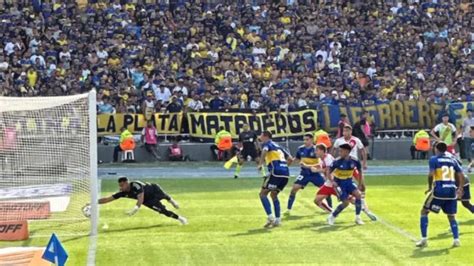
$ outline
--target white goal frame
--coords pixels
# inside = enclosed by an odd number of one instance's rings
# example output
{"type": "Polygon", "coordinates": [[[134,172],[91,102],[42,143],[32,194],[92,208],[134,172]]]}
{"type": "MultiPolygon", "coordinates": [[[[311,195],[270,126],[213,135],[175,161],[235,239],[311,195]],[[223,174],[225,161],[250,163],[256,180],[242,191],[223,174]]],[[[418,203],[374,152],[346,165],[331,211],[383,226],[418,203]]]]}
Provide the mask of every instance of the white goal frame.
{"type": "Polygon", "coordinates": [[[89,146],[90,152],[90,173],[91,195],[91,236],[96,236],[98,233],[98,226],[99,214],[98,201],[99,197],[98,184],[98,172],[97,165],[98,161],[97,136],[97,123],[96,90],[90,91],[88,96],[89,102],[89,138],[90,142],[89,146]]]}
{"type": "Polygon", "coordinates": [[[98,165],[97,132],[97,108],[96,104],[97,98],[95,89],[89,92],[89,138],[90,142],[89,146],[90,152],[90,174],[91,196],[91,201],[90,199],[91,207],[91,225],[90,238],[88,250],[87,265],[90,266],[95,266],[95,260],[96,256],[99,214],[98,199],[99,201],[99,185],[97,163],[98,165]]]}
{"type": "MultiPolygon", "coordinates": [[[[83,116],[88,122],[88,129],[90,130],[83,135],[89,137],[89,143],[85,143],[90,147],[85,147],[89,154],[89,168],[82,168],[88,171],[90,176],[88,178],[90,196],[82,198],[90,202],[91,209],[90,224],[90,228],[84,227],[87,231],[83,231],[81,235],[89,237],[87,265],[95,265],[96,242],[98,233],[99,215],[99,208],[98,204],[99,194],[98,166],[97,133],[97,95],[95,89],[88,92],[80,95],[44,97],[4,97],[0,96],[0,113],[4,112],[15,112],[41,110],[41,109],[59,107],[75,100],[82,99],[84,104],[87,100],[88,108],[83,112],[83,116]],[[34,100],[37,104],[33,106],[26,104],[34,100]]],[[[43,234],[29,236],[35,238],[51,237],[49,235],[43,234]]],[[[62,236],[76,236],[73,234],[69,235],[67,233],[62,236]]],[[[85,176],[84,182],[87,180],[87,176],[85,176]]]]}

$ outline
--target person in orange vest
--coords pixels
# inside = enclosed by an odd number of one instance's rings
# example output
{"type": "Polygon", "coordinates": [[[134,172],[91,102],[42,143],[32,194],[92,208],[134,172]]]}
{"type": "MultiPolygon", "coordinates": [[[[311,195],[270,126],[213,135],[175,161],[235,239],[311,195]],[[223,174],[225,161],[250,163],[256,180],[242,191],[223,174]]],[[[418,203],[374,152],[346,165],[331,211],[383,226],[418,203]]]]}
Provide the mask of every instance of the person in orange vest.
{"type": "MultiPolygon", "coordinates": [[[[229,169],[234,165],[232,164],[237,164],[234,174],[234,178],[238,178],[242,167],[245,161],[249,160],[253,160],[258,164],[259,156],[258,158],[259,151],[258,136],[254,131],[250,130],[250,126],[247,124],[242,125],[242,131],[239,135],[239,142],[236,148],[236,155],[229,160],[224,164],[224,169],[229,169]]],[[[262,177],[265,177],[266,175],[264,168],[262,168],[262,177]]]]}
{"type": "Polygon", "coordinates": [[[215,138],[214,143],[210,148],[214,156],[217,160],[221,160],[227,158],[229,154],[232,150],[233,149],[232,136],[230,132],[226,131],[224,127],[222,126],[221,126],[218,133],[216,134],[215,138]]]}
{"type": "Polygon", "coordinates": [[[330,147],[331,149],[332,145],[331,139],[328,133],[322,129],[320,129],[314,133],[314,134],[315,145],[324,144],[328,150],[330,147]]]}
{"type": "Polygon", "coordinates": [[[429,150],[431,149],[430,138],[429,134],[424,130],[419,130],[415,135],[413,139],[413,142],[410,148],[411,156],[413,161],[415,159],[415,155],[417,151],[421,153],[421,159],[425,159],[427,156],[429,150]]]}
{"type": "MultiPolygon", "coordinates": [[[[114,149],[113,157],[113,161],[114,163],[118,161],[118,153],[124,151],[123,147],[122,147],[125,141],[129,139],[132,139],[133,141],[133,135],[129,130],[124,127],[120,129],[121,132],[119,141],[119,145],[117,145],[114,149]]],[[[133,148],[131,147],[133,150],[134,146],[133,145],[133,148]]]]}

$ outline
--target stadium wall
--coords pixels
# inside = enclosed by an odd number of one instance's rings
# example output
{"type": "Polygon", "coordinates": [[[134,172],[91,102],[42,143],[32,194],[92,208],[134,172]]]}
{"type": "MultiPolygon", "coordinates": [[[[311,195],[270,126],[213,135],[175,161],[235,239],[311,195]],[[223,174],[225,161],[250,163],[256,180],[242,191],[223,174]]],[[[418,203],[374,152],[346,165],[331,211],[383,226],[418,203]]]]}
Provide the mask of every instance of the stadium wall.
{"type": "MultiPolygon", "coordinates": [[[[373,157],[378,160],[407,160],[411,159],[410,152],[410,146],[413,141],[409,138],[405,139],[381,140],[376,140],[373,148],[373,157]]],[[[190,156],[191,159],[197,161],[208,161],[212,160],[212,156],[209,143],[181,143],[184,154],[190,156]]],[[[98,159],[104,162],[111,162],[113,153],[114,145],[98,145],[98,159]]],[[[149,162],[154,160],[151,154],[147,153],[145,149],[138,146],[135,150],[135,158],[137,162],[149,162]]],[[[158,148],[159,155],[166,161],[168,157],[168,148],[172,143],[161,143],[158,148]]],[[[302,142],[289,142],[289,148],[292,153],[296,151],[299,145],[302,145],[302,142]]],[[[286,143],[279,143],[284,147],[286,147],[286,143]]],[[[372,147],[369,146],[369,152],[372,152],[372,147]]]]}

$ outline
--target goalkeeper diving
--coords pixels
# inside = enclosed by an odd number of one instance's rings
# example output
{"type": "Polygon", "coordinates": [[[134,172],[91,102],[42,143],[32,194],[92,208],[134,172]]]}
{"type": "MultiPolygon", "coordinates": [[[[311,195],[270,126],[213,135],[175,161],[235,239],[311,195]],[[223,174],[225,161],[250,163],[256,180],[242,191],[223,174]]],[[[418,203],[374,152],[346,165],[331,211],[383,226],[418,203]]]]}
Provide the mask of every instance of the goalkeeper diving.
{"type": "Polygon", "coordinates": [[[161,202],[163,199],[168,201],[177,210],[179,207],[178,203],[171,198],[168,194],[164,192],[158,184],[149,183],[138,181],[129,181],[127,177],[120,177],[118,180],[119,190],[120,191],[110,196],[99,199],[98,204],[105,204],[120,198],[128,198],[137,200],[136,204],[131,210],[126,213],[130,216],[135,215],[140,209],[142,205],[143,205],[157,212],[166,216],[177,220],[183,225],[187,224],[187,219],[167,209],[161,202]]]}

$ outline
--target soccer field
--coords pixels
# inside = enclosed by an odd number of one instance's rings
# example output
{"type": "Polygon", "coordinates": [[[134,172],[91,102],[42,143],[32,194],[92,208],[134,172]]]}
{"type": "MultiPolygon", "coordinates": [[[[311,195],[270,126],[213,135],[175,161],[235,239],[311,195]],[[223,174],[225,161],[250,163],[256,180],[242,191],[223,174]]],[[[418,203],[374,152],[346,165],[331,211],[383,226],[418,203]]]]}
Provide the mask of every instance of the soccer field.
{"type": "MultiPolygon", "coordinates": [[[[189,225],[183,227],[177,222],[143,207],[134,217],[127,217],[124,212],[133,207],[135,200],[123,199],[101,206],[101,228],[106,222],[108,229],[100,229],[96,261],[98,265],[155,265],[174,264],[211,265],[234,264],[351,264],[404,265],[408,264],[431,265],[472,265],[474,258],[474,216],[459,204],[458,209],[462,248],[451,249],[452,237],[448,231],[449,225],[445,215],[430,215],[429,247],[421,250],[414,247],[413,239],[419,236],[418,224],[420,207],[423,202],[426,183],[426,176],[367,176],[367,201],[373,211],[381,218],[381,222],[371,222],[363,215],[366,225],[355,226],[353,208],[347,209],[337,218],[335,227],[326,226],[326,215],[312,204],[315,187],[308,187],[298,195],[291,217],[284,218],[282,227],[271,229],[262,229],[266,219],[258,195],[261,178],[225,179],[154,179],[146,181],[157,182],[180,203],[181,209],[176,211],[189,219],[189,225]]],[[[85,265],[86,260],[88,237],[63,240],[70,257],[67,265],[85,265]]],[[[102,182],[102,195],[108,195],[116,190],[116,180],[107,180],[102,182]]],[[[283,211],[289,192],[289,185],[280,196],[283,211]]],[[[33,239],[28,245],[44,245],[47,239],[33,239]]]]}

